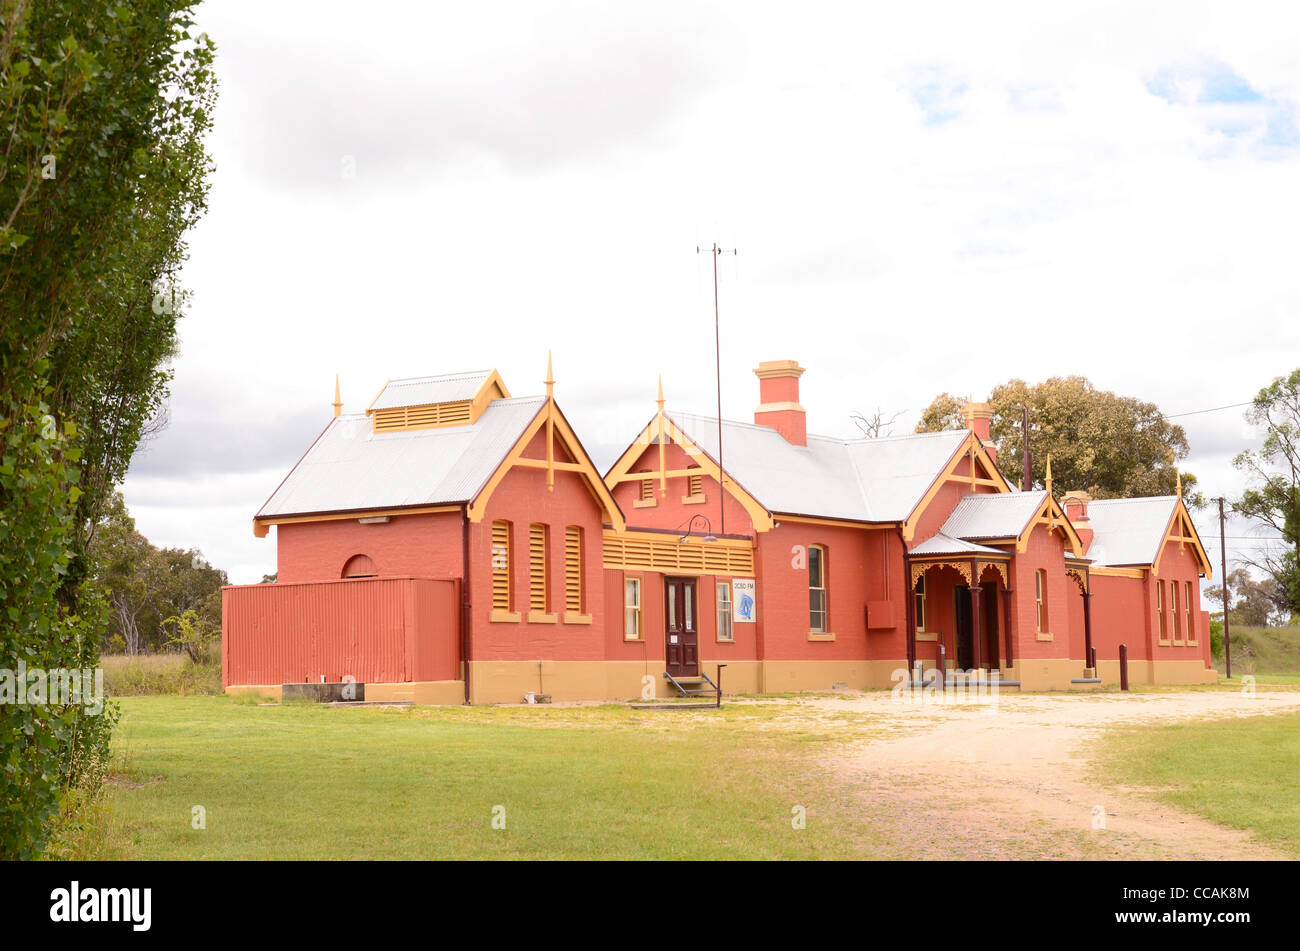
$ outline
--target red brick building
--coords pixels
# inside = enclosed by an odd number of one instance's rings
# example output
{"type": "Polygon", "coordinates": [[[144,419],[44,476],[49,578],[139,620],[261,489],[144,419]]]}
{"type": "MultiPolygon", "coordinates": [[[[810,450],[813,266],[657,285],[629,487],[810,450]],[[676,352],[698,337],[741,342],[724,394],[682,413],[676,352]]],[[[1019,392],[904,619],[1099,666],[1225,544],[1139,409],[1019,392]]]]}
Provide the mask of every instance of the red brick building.
{"type": "Polygon", "coordinates": [[[998,671],[1001,680],[1028,689],[1065,689],[1118,679],[1119,644],[1127,645],[1131,678],[1136,682],[1212,683],[1207,614],[1201,610],[1199,579],[1212,571],[1181,497],[1092,501],[1080,492],[1018,491],[994,466],[987,406],[969,404],[966,431],[851,440],[807,435],[796,363],[781,360],[759,366],[759,401],[752,424],[665,411],[662,391],[656,413],[602,479],[556,404],[548,367],[546,397],[512,398],[495,371],[388,382],[364,415],[336,417],[255,517],[255,532],[277,531],[278,584],[227,588],[223,653],[227,688],[275,691],[281,683],[352,679],[365,683],[367,699],[406,698],[430,702],[517,702],[529,691],[567,700],[671,695],[680,684],[722,675],[728,693],[887,686],[914,664],[998,671]]]}

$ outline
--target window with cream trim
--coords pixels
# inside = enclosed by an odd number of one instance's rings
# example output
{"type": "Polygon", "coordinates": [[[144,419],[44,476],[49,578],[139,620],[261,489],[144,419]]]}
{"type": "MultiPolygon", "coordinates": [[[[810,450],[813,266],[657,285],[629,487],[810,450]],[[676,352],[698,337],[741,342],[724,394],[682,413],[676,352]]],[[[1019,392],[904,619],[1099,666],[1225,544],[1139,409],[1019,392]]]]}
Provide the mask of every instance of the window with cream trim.
{"type": "Polygon", "coordinates": [[[1180,595],[1179,586],[1177,581],[1170,581],[1171,590],[1174,637],[1175,642],[1181,642],[1182,638],[1182,613],[1180,607],[1180,595]]]}
{"type": "Polygon", "coordinates": [[[624,579],[625,601],[625,640],[634,641],[642,639],[641,590],[641,578],[628,577],[624,579]]]}
{"type": "Polygon", "coordinates": [[[1038,633],[1046,633],[1047,609],[1046,572],[1040,568],[1035,574],[1036,604],[1036,629],[1038,633]]]}
{"type": "Polygon", "coordinates": [[[809,591],[810,607],[810,632],[815,633],[827,633],[828,600],[825,579],[825,564],[826,556],[824,547],[815,545],[808,548],[809,591]]]}
{"type": "Polygon", "coordinates": [[[1158,632],[1159,640],[1164,641],[1168,640],[1165,604],[1165,582],[1162,580],[1157,582],[1157,586],[1156,590],[1157,598],[1158,632]]]}
{"type": "Polygon", "coordinates": [[[917,580],[914,596],[915,608],[916,630],[923,633],[926,629],[926,585],[925,576],[923,573],[917,580]]]}
{"type": "Polygon", "coordinates": [[[717,582],[716,586],[717,598],[717,640],[722,641],[734,641],[731,589],[729,582],[717,582]]]}

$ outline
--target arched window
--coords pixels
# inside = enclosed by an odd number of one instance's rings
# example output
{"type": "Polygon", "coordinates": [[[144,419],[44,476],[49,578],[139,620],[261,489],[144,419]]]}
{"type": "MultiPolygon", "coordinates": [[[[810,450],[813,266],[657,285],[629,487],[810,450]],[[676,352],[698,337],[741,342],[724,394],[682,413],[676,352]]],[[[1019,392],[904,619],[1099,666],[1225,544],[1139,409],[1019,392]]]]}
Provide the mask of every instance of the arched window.
{"type": "Polygon", "coordinates": [[[375,563],[367,555],[357,554],[348,559],[344,566],[341,574],[341,578],[356,578],[375,577],[378,573],[375,563]]]}
{"type": "Polygon", "coordinates": [[[814,633],[827,633],[828,600],[826,582],[826,553],[823,547],[814,545],[808,548],[809,587],[810,603],[810,631],[814,633]]]}

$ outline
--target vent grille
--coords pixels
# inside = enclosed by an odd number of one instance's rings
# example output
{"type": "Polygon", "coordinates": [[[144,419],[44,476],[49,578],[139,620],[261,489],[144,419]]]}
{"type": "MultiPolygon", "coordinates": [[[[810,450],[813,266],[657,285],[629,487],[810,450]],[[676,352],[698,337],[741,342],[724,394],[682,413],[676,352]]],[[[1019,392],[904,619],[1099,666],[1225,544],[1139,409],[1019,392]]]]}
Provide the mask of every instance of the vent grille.
{"type": "Polygon", "coordinates": [[[547,585],[546,580],[547,570],[547,526],[535,523],[530,526],[530,548],[529,557],[530,579],[530,610],[542,614],[548,613],[547,585]]]}
{"type": "Polygon", "coordinates": [[[472,418],[471,401],[466,401],[417,406],[396,407],[373,411],[373,432],[378,433],[468,424],[472,418]]]}
{"type": "Polygon", "coordinates": [[[613,533],[606,533],[603,540],[604,557],[603,567],[609,569],[631,569],[674,570],[703,573],[732,574],[753,574],[753,549],[698,542],[656,541],[625,538],[613,533]]]}
{"type": "Polygon", "coordinates": [[[582,614],[582,529],[578,526],[568,526],[566,530],[565,545],[565,589],[566,613],[577,615],[582,614]]]}
{"type": "Polygon", "coordinates": [[[688,476],[688,495],[693,496],[698,496],[702,494],[702,476],[698,474],[688,476]]]}
{"type": "Polygon", "coordinates": [[[511,607],[510,554],[510,523],[506,521],[494,521],[492,525],[492,589],[494,610],[505,612],[509,612],[511,607]]]}

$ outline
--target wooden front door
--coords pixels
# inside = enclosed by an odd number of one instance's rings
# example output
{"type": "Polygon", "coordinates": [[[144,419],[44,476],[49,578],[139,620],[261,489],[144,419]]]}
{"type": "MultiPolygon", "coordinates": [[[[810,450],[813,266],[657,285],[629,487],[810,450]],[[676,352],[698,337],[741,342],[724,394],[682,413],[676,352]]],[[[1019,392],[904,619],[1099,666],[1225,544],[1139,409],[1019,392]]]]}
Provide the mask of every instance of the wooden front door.
{"type": "Polygon", "coordinates": [[[696,578],[665,578],[666,660],[666,671],[674,677],[699,675],[698,638],[698,603],[696,578]]]}
{"type": "Polygon", "coordinates": [[[981,620],[982,645],[981,650],[981,663],[987,668],[999,667],[1000,619],[998,586],[996,582],[982,582],[981,608],[984,614],[981,620]]]}
{"type": "Polygon", "coordinates": [[[974,666],[972,610],[972,600],[969,587],[957,586],[954,593],[955,601],[955,627],[956,665],[959,670],[971,670],[974,666]]]}

